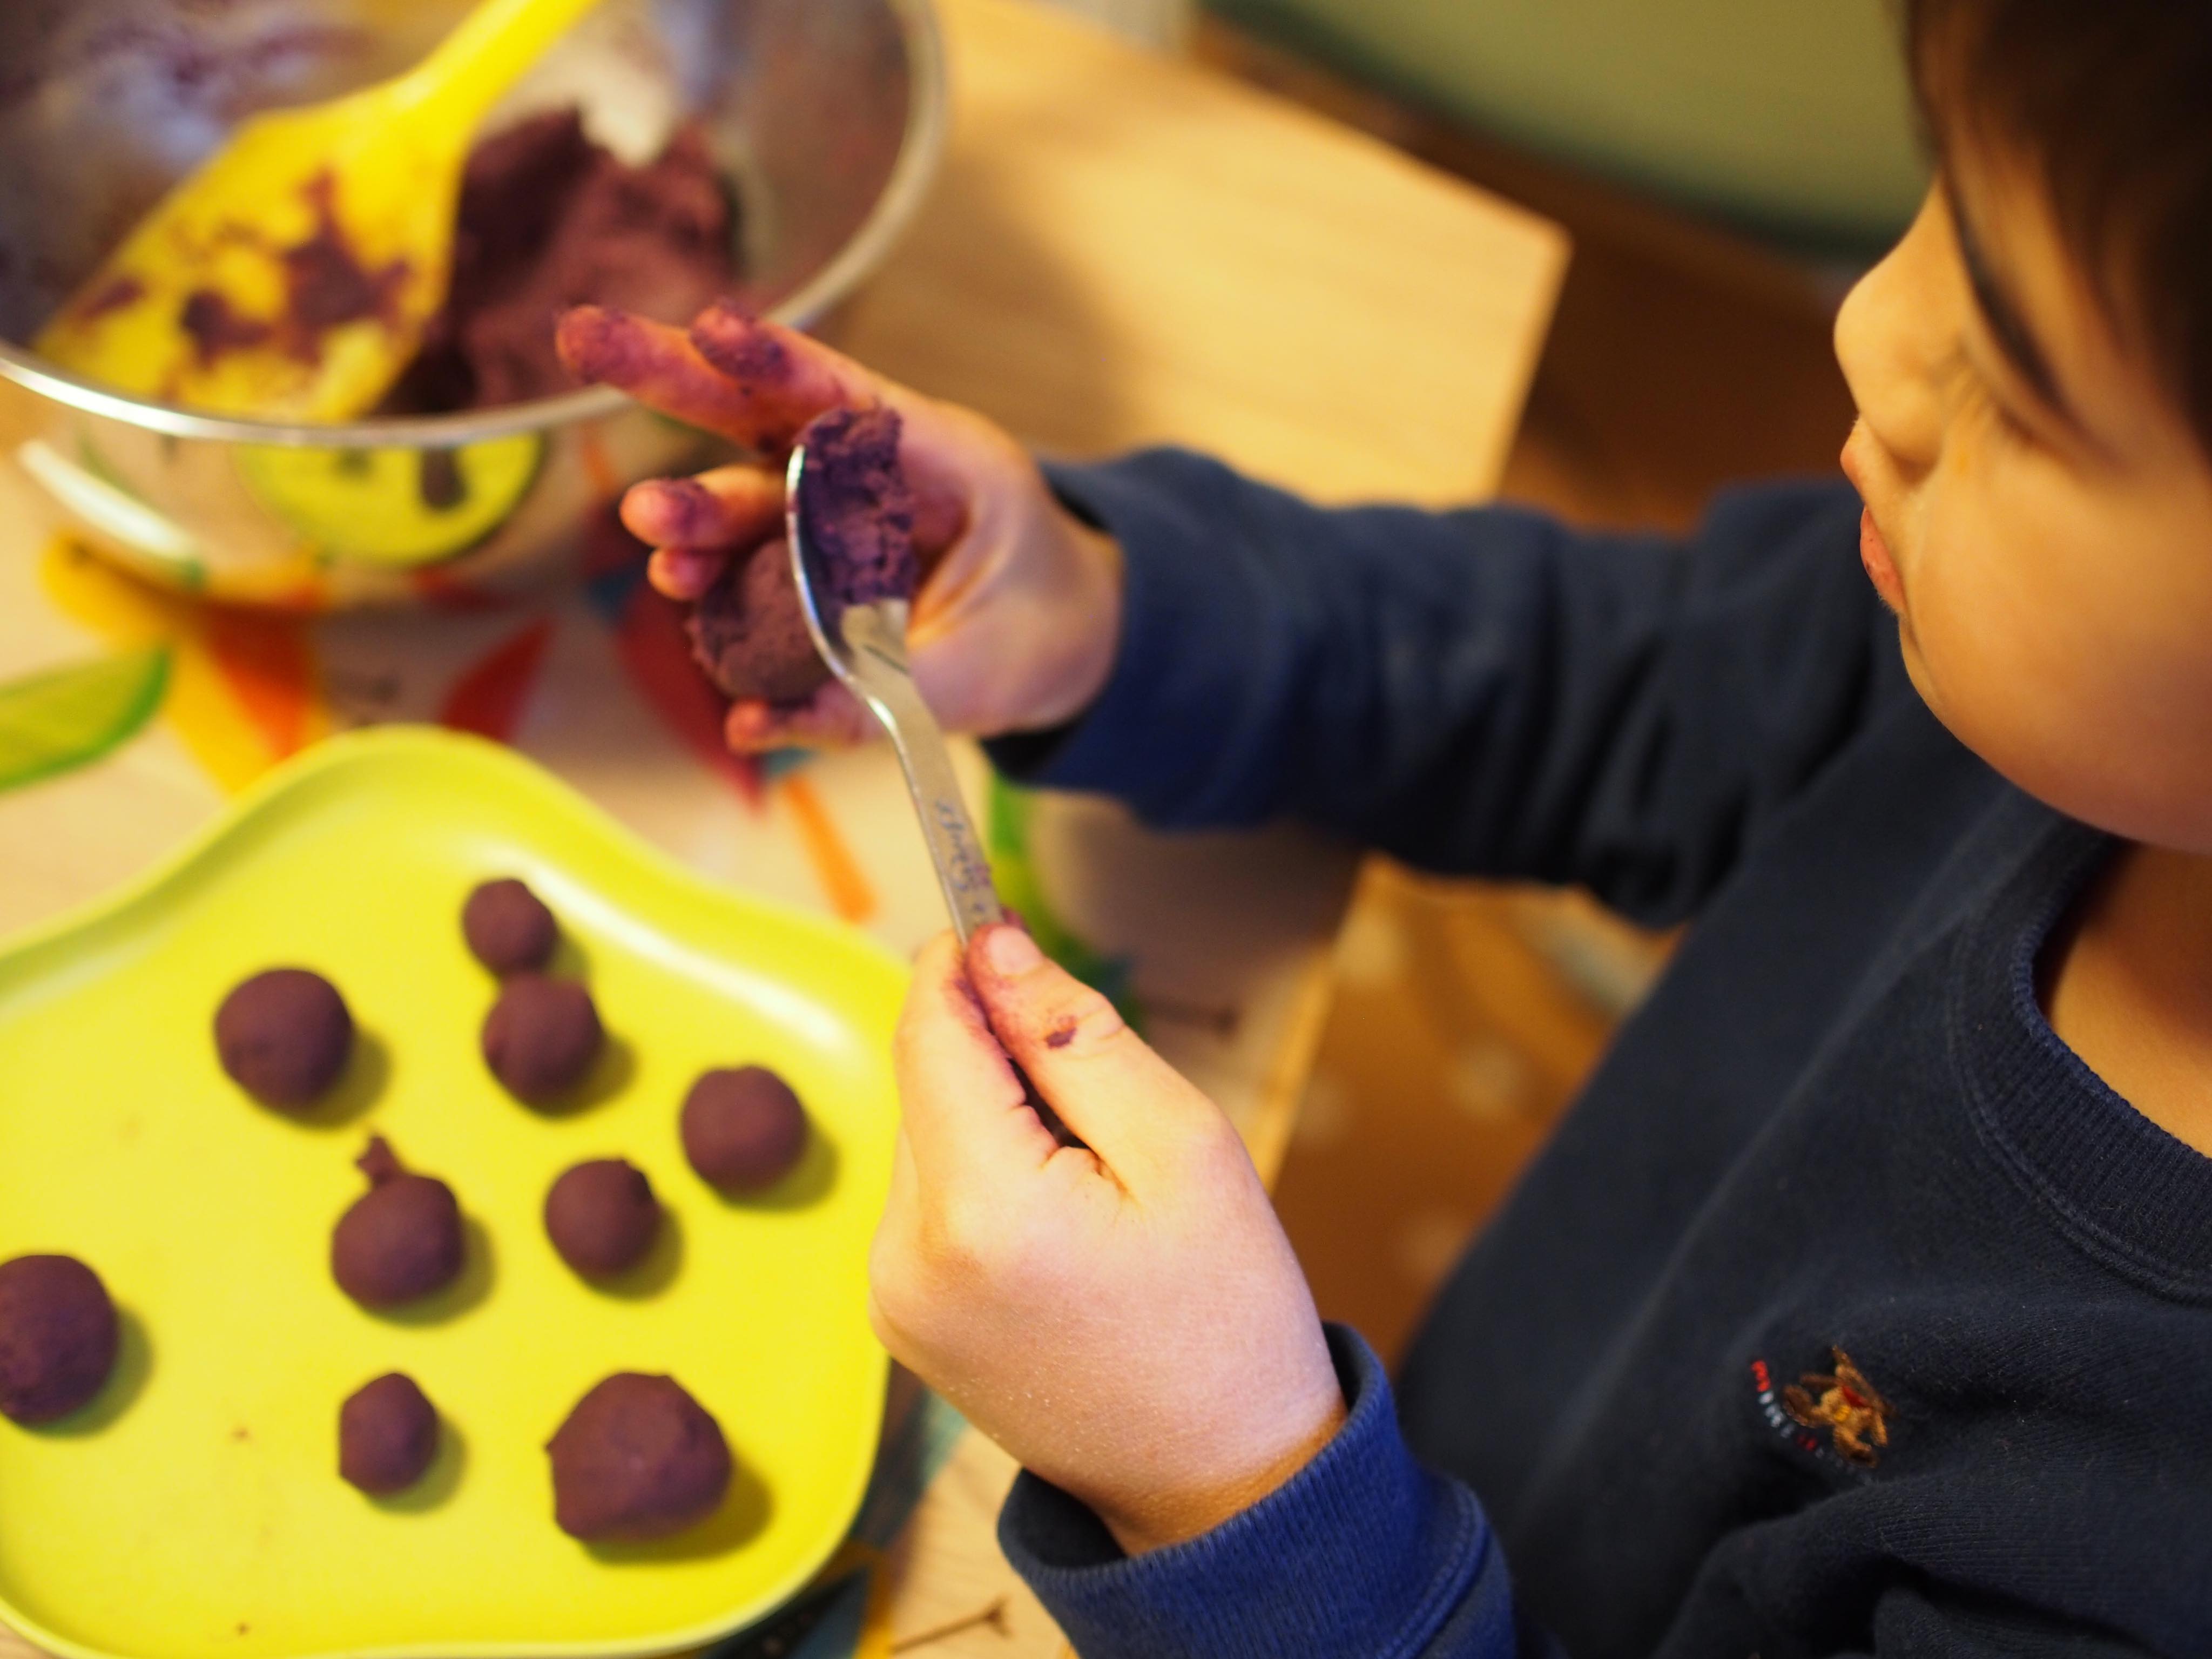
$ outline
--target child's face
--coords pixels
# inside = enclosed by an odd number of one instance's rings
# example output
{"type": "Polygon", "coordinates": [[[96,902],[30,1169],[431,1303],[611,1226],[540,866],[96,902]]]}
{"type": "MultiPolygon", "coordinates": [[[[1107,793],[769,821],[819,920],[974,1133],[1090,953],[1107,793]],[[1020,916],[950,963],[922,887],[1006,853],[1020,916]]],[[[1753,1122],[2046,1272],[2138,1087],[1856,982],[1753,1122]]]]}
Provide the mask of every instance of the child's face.
{"type": "Polygon", "coordinates": [[[1837,349],[1860,414],[1843,459],[1868,508],[1862,548],[1870,577],[1899,617],[1904,655],[1915,686],[1952,732],[2018,786],[2063,811],[2125,836],[2193,852],[2212,853],[2212,465],[2134,346],[2115,337],[2057,234],[2031,172],[1988,158],[1955,157],[1901,243],[1851,291],[1836,323],[1837,349]]]}

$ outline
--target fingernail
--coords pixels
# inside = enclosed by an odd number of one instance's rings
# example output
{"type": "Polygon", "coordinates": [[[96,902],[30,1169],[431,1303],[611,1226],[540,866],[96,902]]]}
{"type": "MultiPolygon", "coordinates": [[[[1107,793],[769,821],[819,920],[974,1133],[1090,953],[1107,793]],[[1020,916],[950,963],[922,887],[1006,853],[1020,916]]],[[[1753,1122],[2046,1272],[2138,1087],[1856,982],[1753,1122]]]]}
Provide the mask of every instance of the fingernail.
{"type": "Polygon", "coordinates": [[[1045,958],[1032,938],[1021,928],[1012,926],[994,927],[985,942],[986,959],[995,971],[1009,976],[1025,974],[1042,964],[1045,958]]]}

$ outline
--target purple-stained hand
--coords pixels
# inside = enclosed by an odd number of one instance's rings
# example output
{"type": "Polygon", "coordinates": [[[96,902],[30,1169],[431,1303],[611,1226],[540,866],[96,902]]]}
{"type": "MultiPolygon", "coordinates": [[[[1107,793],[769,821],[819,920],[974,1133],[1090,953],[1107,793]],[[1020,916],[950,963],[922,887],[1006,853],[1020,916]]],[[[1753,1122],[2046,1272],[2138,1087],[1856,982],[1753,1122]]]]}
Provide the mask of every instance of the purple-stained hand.
{"type": "MultiPolygon", "coordinates": [[[[564,362],[580,379],[616,386],[664,413],[739,443],[763,459],[634,487],[623,502],[623,523],[655,550],[648,574],[669,598],[693,603],[715,586],[732,560],[759,551],[784,557],[782,461],[807,422],[831,409],[888,406],[902,416],[898,462],[915,493],[914,538],[922,575],[908,633],[911,663],[919,690],[946,728],[983,735],[1049,728],[1080,713],[1103,687],[1119,638],[1122,571],[1117,545],[1060,506],[1030,456],[997,425],[969,410],[924,397],[874,374],[818,342],[722,302],[681,330],[604,307],[578,307],[562,319],[557,340],[564,362]]],[[[854,742],[872,735],[872,721],[844,689],[831,682],[795,703],[740,697],[730,708],[725,733],[739,751],[854,742]]]]}

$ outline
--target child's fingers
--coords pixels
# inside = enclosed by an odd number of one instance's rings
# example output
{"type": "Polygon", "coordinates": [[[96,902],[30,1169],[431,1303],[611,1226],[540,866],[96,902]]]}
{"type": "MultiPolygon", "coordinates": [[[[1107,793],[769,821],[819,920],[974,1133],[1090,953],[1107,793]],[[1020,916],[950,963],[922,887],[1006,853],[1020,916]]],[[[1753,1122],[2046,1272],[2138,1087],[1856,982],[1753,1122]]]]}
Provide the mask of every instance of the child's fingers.
{"type": "Polygon", "coordinates": [[[901,463],[915,493],[915,534],[926,557],[956,538],[967,526],[980,464],[988,457],[1000,465],[1035,470],[1019,447],[980,418],[916,395],[807,335],[755,315],[725,300],[701,313],[690,325],[690,341],[701,356],[722,373],[750,402],[753,446],[772,454],[785,454],[809,422],[831,409],[889,405],[902,416],[901,463]]]}
{"type": "Polygon", "coordinates": [[[666,598],[683,603],[696,602],[719,581],[732,554],[726,549],[670,546],[656,549],[647,563],[647,579],[654,589],[666,598]]]}
{"type": "Polygon", "coordinates": [[[1060,1148],[1026,1102],[1025,1093],[968,979],[961,946],[949,932],[931,940],[920,953],[894,1043],[905,1132],[921,1188],[941,1202],[963,1189],[989,1194],[1012,1192],[1010,1184],[1032,1176],[1060,1148]]]}
{"type": "Polygon", "coordinates": [[[732,464],[689,477],[650,480],[634,486],[625,494],[620,512],[623,524],[635,537],[652,546],[696,549],[748,548],[781,531],[784,521],[784,488],[781,477],[757,466],[732,464]]]}
{"type": "Polygon", "coordinates": [[[827,750],[854,747],[877,735],[876,720],[841,684],[831,682],[821,686],[805,702],[783,706],[757,698],[740,699],[732,703],[725,719],[724,736],[728,747],[739,754],[755,754],[790,748],[827,750]]]}
{"type": "Polygon", "coordinates": [[[688,330],[674,328],[612,307],[586,305],[569,308],[556,325],[556,343],[564,365],[581,380],[611,386],[666,414],[775,457],[786,453],[806,422],[831,409],[912,401],[848,359],[796,331],[750,315],[726,300],[702,312],[688,330]]]}
{"type": "Polygon", "coordinates": [[[998,1041],[1064,1120],[1126,1186],[1141,1186],[1151,1174],[1177,1165],[1195,1147],[1236,1136],[1218,1108],[1129,1029],[1109,1000],[1049,961],[1025,931],[1010,924],[985,928],[972,938],[966,957],[967,976],[981,1002],[998,1041]]]}
{"type": "Polygon", "coordinates": [[[690,340],[700,356],[724,375],[746,404],[750,429],[747,441],[770,454],[787,452],[807,422],[833,408],[870,406],[893,400],[891,388],[851,360],[803,334],[750,313],[726,299],[702,311],[690,325],[690,340]]]}
{"type": "Polygon", "coordinates": [[[569,371],[585,382],[609,385],[677,420],[749,444],[753,420],[753,403],[697,353],[684,331],[655,323],[611,307],[579,305],[562,315],[556,331],[556,349],[569,371]]]}
{"type": "MultiPolygon", "coordinates": [[[[977,478],[994,471],[1035,471],[1018,446],[985,421],[915,394],[873,374],[820,342],[723,301],[702,312],[686,331],[607,307],[582,305],[563,315],[556,335],[564,362],[582,380],[614,386],[655,408],[775,458],[785,455],[807,422],[830,409],[889,404],[906,422],[900,457],[916,495],[915,532],[925,556],[939,551],[968,526],[977,478]]],[[[679,540],[645,533],[647,542],[679,540]]]]}

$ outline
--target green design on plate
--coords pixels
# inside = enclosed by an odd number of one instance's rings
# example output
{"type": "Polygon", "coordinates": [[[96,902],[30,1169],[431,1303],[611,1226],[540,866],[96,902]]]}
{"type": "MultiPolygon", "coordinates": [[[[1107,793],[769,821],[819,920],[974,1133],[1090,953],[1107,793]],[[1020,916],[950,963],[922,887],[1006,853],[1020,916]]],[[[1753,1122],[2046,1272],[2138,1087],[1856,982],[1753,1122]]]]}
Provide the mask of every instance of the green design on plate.
{"type": "Polygon", "coordinates": [[[1035,808],[1035,795],[1004,781],[994,773],[989,782],[987,853],[1001,903],[1020,918],[1045,954],[1073,975],[1108,996],[1133,1030],[1144,1032],[1143,1006],[1132,985],[1132,963],[1127,957],[1106,957],[1071,929],[1047,902],[1032,854],[1030,828],[1035,808]]]}
{"type": "Polygon", "coordinates": [[[234,456],[240,477],[253,496],[300,534],[323,564],[349,562],[396,568],[416,568],[453,559],[478,547],[508,521],[535,484],[546,445],[538,434],[520,433],[451,449],[424,449],[405,446],[374,449],[330,449],[240,445],[234,456]]]}
{"type": "Polygon", "coordinates": [[[96,761],[137,732],[158,708],[168,679],[169,653],[165,647],[150,647],[52,671],[0,685],[0,791],[17,787],[96,761]]]}

